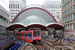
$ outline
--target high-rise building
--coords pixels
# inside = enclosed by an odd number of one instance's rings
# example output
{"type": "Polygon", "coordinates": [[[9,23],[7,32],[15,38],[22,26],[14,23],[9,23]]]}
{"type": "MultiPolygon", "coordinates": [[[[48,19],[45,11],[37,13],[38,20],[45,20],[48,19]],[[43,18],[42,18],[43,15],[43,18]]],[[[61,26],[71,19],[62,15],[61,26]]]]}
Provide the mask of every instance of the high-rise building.
{"type": "Polygon", "coordinates": [[[59,21],[60,16],[61,18],[61,2],[57,1],[58,2],[50,1],[46,1],[44,5],[43,3],[43,7],[44,7],[54,16],[57,21],[58,23],[59,21]]]}
{"type": "Polygon", "coordinates": [[[11,22],[14,18],[19,12],[21,10],[25,7],[23,2],[21,1],[23,0],[9,0],[9,6],[10,18],[11,22]]]}
{"type": "Polygon", "coordinates": [[[65,28],[64,34],[67,36],[73,36],[74,35],[75,37],[75,0],[62,0],[62,14],[63,24],[65,28]]]}

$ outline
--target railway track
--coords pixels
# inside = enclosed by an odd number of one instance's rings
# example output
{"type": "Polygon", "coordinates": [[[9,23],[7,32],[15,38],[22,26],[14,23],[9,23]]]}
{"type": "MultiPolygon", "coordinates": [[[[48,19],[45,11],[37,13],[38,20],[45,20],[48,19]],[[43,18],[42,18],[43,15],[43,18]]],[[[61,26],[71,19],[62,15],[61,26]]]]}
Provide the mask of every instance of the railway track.
{"type": "Polygon", "coordinates": [[[46,45],[49,49],[50,50],[60,50],[57,48],[53,47],[51,43],[46,41],[43,41],[44,45],[46,45]]]}
{"type": "Polygon", "coordinates": [[[38,44],[34,45],[34,47],[38,50],[50,50],[46,45],[42,44],[40,44],[36,45],[38,44]]]}
{"type": "Polygon", "coordinates": [[[58,41],[57,43],[51,42],[51,41],[47,39],[46,41],[44,38],[43,43],[44,41],[45,45],[51,46],[51,48],[55,48],[51,50],[73,50],[73,48],[71,48],[67,46],[66,46],[60,42],[58,41]]]}

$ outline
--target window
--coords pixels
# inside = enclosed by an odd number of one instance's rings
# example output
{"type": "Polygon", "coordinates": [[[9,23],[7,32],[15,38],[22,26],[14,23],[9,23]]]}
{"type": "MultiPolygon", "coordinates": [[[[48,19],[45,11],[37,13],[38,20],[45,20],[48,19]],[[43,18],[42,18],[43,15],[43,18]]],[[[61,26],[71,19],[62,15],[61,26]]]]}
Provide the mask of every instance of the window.
{"type": "Polygon", "coordinates": [[[16,3],[16,7],[17,9],[17,5],[16,3]]]}
{"type": "Polygon", "coordinates": [[[66,23],[67,21],[67,15],[66,17],[66,23]]]}
{"type": "Polygon", "coordinates": [[[75,23],[73,23],[73,29],[75,29],[75,23]]]}
{"type": "Polygon", "coordinates": [[[70,0],[70,4],[72,4],[72,0],[70,0]]]}
{"type": "Polygon", "coordinates": [[[70,22],[69,18],[70,19],[68,14],[68,22],[69,20],[70,22]]]}
{"type": "Polygon", "coordinates": [[[73,13],[73,19],[75,19],[75,13],[73,13]]]}
{"type": "Polygon", "coordinates": [[[75,2],[75,0],[72,1],[75,2]]]}
{"type": "Polygon", "coordinates": [[[68,8],[68,12],[69,14],[69,10],[68,8]]]}
{"type": "Polygon", "coordinates": [[[59,12],[56,13],[59,14],[59,12]]]}
{"type": "Polygon", "coordinates": [[[12,5],[11,3],[11,7],[12,9],[12,5]]]}
{"type": "Polygon", "coordinates": [[[70,20],[72,20],[72,13],[70,16],[70,20]]]}
{"type": "Polygon", "coordinates": [[[72,29],[72,24],[70,24],[70,28],[72,29]]]}
{"type": "Polygon", "coordinates": [[[75,5],[73,5],[73,10],[75,10],[75,5]]]}
{"type": "Polygon", "coordinates": [[[57,15],[57,20],[59,17],[59,15],[57,15]]]}
{"type": "Polygon", "coordinates": [[[18,7],[19,9],[19,5],[18,3],[18,7]]]}
{"type": "Polygon", "coordinates": [[[66,13],[67,15],[67,11],[66,9],[66,13]]]}
{"type": "Polygon", "coordinates": [[[69,3],[68,1],[68,5],[69,7],[69,3]]]}
{"type": "Polygon", "coordinates": [[[70,11],[72,11],[72,7],[71,6],[70,11]]]}
{"type": "Polygon", "coordinates": [[[9,3],[9,7],[10,9],[10,5],[9,3]]]}
{"type": "Polygon", "coordinates": [[[67,2],[66,4],[66,9],[67,7],[67,2]]]}

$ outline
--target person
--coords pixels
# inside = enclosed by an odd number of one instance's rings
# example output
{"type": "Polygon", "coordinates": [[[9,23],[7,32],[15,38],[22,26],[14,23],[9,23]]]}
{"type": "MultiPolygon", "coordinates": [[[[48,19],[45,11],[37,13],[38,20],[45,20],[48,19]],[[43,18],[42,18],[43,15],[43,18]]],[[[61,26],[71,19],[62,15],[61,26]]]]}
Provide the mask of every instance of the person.
{"type": "Polygon", "coordinates": [[[53,32],[54,36],[55,40],[57,37],[57,35],[55,31],[53,32]]]}

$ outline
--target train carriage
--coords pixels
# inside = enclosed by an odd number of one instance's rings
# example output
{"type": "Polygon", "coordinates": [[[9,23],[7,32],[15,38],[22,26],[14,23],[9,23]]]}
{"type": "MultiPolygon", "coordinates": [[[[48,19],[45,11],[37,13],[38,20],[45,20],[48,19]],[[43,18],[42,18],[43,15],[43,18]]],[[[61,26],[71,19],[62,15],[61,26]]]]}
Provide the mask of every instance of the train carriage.
{"type": "Polygon", "coordinates": [[[21,39],[25,41],[32,42],[38,42],[36,41],[41,42],[42,42],[41,37],[41,31],[35,30],[31,30],[33,31],[25,31],[19,32],[15,32],[15,39],[21,39]]]}

